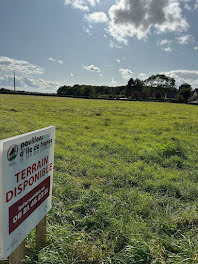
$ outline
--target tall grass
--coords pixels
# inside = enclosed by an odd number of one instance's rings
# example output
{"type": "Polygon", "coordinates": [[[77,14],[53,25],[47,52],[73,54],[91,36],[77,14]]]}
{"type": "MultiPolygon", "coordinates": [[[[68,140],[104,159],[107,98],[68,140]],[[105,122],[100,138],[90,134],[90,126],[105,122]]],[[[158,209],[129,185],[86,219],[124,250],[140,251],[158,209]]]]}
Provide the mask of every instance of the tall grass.
{"type": "Polygon", "coordinates": [[[197,239],[198,219],[198,165],[197,161],[198,153],[198,108],[194,106],[178,104],[138,102],[126,102],[39,97],[7,95],[0,95],[0,135],[1,139],[27,132],[51,125],[56,125],[56,139],[53,196],[53,207],[48,216],[48,245],[38,253],[34,251],[35,235],[33,231],[27,238],[27,251],[26,264],[34,263],[73,264],[133,264],[176,264],[180,263],[191,264],[198,263],[198,243],[197,239]]]}

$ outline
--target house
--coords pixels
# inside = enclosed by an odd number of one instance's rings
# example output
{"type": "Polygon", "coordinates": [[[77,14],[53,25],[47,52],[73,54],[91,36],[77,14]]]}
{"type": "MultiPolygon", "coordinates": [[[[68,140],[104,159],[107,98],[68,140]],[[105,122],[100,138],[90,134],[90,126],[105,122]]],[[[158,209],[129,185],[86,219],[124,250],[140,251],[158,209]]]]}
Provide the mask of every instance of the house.
{"type": "Polygon", "coordinates": [[[178,93],[177,91],[173,91],[171,92],[167,92],[165,95],[165,99],[168,100],[176,100],[176,97],[178,93]]]}
{"type": "Polygon", "coordinates": [[[195,88],[193,95],[194,96],[198,96],[198,88],[195,88]]]}

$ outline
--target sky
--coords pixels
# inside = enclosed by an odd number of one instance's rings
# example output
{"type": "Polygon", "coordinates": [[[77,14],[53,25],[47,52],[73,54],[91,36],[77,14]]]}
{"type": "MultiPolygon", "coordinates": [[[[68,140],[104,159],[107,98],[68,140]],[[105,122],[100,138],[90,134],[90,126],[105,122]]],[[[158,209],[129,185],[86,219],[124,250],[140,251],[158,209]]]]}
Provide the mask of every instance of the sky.
{"type": "Polygon", "coordinates": [[[0,87],[13,89],[13,71],[16,71],[16,89],[20,90],[53,93],[62,85],[84,84],[113,86],[126,85],[130,78],[138,78],[143,80],[154,74],[162,73],[175,78],[177,86],[185,82],[191,84],[193,88],[198,88],[198,0],[0,0],[0,87]]]}

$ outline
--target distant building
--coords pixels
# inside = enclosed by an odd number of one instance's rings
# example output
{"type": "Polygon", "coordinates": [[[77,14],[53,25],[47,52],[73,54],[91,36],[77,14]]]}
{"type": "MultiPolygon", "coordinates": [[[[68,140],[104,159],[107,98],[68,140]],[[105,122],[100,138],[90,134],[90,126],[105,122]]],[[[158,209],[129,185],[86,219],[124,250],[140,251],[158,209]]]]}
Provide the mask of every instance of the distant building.
{"type": "Polygon", "coordinates": [[[167,92],[165,95],[165,99],[168,100],[176,100],[176,99],[178,92],[176,91],[172,91],[174,92],[167,92]]]}
{"type": "Polygon", "coordinates": [[[193,95],[194,96],[198,96],[198,88],[195,88],[193,95]]]}

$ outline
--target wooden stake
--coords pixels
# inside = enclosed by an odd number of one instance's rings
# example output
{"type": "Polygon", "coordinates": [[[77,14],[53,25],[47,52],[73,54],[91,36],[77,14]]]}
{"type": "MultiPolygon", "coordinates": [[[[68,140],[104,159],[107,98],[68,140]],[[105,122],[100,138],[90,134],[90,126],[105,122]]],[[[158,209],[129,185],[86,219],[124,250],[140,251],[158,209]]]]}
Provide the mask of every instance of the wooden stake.
{"type": "Polygon", "coordinates": [[[46,218],[47,220],[46,215],[36,227],[36,249],[39,250],[44,247],[45,247],[46,243],[46,218]]]}
{"type": "MultiPolygon", "coordinates": [[[[45,247],[46,243],[46,239],[47,235],[46,230],[46,223],[47,217],[45,216],[36,227],[36,249],[39,250],[44,247],[45,247]]],[[[0,260],[0,264],[7,264],[5,263],[14,264],[20,264],[24,263],[25,253],[25,239],[14,252],[9,256],[9,260],[0,260]]]]}
{"type": "Polygon", "coordinates": [[[25,239],[19,246],[9,257],[9,264],[22,264],[24,262],[25,254],[25,239]]]}

